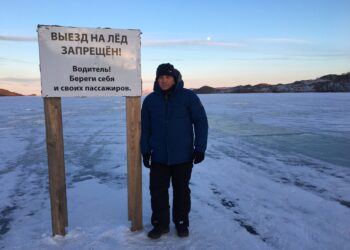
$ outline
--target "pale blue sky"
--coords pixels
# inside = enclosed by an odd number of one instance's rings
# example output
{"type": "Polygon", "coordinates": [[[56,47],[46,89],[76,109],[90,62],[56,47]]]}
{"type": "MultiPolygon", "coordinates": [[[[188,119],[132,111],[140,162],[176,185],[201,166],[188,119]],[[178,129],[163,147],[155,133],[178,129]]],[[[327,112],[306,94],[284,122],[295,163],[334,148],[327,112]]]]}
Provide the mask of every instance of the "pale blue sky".
{"type": "Polygon", "coordinates": [[[203,85],[220,86],[230,86],[242,84],[273,83],[286,83],[303,79],[309,79],[332,73],[350,72],[350,0],[292,0],[199,1],[76,1],[24,1],[12,0],[1,3],[0,16],[0,87],[24,93],[40,93],[40,77],[36,28],[38,24],[86,27],[134,28],[142,30],[142,76],[145,90],[152,88],[155,71],[158,64],[165,62],[172,62],[182,73],[187,87],[199,87],[203,85]]]}

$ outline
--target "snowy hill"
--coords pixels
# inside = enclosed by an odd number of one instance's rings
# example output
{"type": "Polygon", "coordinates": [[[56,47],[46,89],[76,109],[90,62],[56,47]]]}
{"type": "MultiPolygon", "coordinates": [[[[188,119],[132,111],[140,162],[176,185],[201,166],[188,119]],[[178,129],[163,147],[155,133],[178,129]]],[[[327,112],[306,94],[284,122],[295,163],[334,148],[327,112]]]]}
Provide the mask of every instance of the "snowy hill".
{"type": "Polygon", "coordinates": [[[207,86],[202,87],[198,89],[194,89],[194,92],[201,94],[224,93],[277,93],[300,92],[350,92],[350,72],[345,74],[339,75],[333,75],[335,74],[328,75],[312,80],[307,80],[297,81],[292,83],[286,84],[280,84],[272,85],[264,83],[255,85],[242,85],[234,87],[218,88],[214,88],[207,86]]]}
{"type": "Polygon", "coordinates": [[[24,96],[18,93],[9,91],[5,89],[0,89],[0,96],[24,96]]]}

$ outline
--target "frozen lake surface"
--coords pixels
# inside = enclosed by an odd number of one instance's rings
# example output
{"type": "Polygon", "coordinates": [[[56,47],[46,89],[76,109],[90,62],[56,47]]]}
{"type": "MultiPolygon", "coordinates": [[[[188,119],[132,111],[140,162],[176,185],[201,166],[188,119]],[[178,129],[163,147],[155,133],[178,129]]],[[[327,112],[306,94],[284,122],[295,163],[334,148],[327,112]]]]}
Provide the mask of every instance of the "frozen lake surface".
{"type": "Polygon", "coordinates": [[[301,93],[296,94],[243,94],[199,95],[207,111],[210,126],[208,148],[205,162],[194,167],[191,183],[192,197],[192,210],[190,216],[190,238],[178,239],[173,226],[170,233],[155,241],[147,239],[147,231],[151,228],[150,221],[151,212],[148,188],[149,170],[143,167],[143,213],[144,231],[131,233],[127,216],[127,188],[125,110],[125,98],[62,98],[69,223],[68,234],[64,237],[51,237],[51,224],[43,104],[42,97],[0,97],[0,249],[214,249],[349,249],[350,243],[350,93],[301,93]]]}

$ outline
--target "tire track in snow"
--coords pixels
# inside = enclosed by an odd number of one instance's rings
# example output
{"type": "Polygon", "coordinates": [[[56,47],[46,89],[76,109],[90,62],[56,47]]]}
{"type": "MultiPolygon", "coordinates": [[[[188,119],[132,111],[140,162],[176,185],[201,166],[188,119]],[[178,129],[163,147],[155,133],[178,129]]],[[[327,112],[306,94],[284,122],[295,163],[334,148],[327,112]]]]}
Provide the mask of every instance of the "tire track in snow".
{"type": "Polygon", "coordinates": [[[45,141],[43,140],[43,136],[38,136],[42,133],[42,129],[36,126],[29,131],[24,130],[23,135],[27,135],[23,139],[27,145],[22,155],[18,156],[16,160],[6,167],[4,169],[13,169],[9,172],[15,172],[16,183],[13,189],[9,191],[8,202],[10,205],[0,208],[0,236],[4,237],[11,229],[11,222],[16,218],[15,213],[21,211],[27,216],[32,216],[37,212],[29,207],[34,202],[40,202],[40,207],[44,207],[46,199],[41,198],[43,196],[48,198],[48,188],[47,163],[45,147],[45,141]]]}
{"type": "Polygon", "coordinates": [[[109,146],[117,144],[117,142],[112,142],[111,140],[105,141],[103,137],[107,132],[109,138],[115,138],[115,134],[110,135],[106,130],[108,131],[109,125],[105,125],[103,128],[99,127],[97,130],[90,134],[86,134],[86,139],[82,141],[82,138],[72,137],[67,137],[66,150],[66,164],[71,166],[67,172],[67,180],[69,186],[71,186],[75,183],[87,180],[94,178],[98,179],[101,183],[110,182],[116,183],[119,186],[125,186],[127,177],[125,173],[121,173],[115,170],[121,167],[121,163],[111,163],[106,161],[114,152],[109,149],[109,146]]]}
{"type": "Polygon", "coordinates": [[[217,187],[212,182],[210,189],[215,196],[219,199],[221,206],[227,210],[233,213],[233,220],[235,221],[251,235],[259,237],[262,241],[268,243],[268,241],[269,237],[264,236],[260,233],[259,233],[257,227],[256,229],[255,223],[251,221],[245,216],[243,211],[239,206],[239,198],[236,198],[235,201],[232,200],[224,196],[223,195],[221,191],[219,191],[217,187]]]}
{"type": "Polygon", "coordinates": [[[306,191],[311,192],[325,199],[334,201],[350,209],[350,201],[343,197],[343,194],[335,189],[335,185],[339,187],[339,191],[350,184],[350,170],[342,167],[341,175],[336,169],[330,167],[325,163],[298,155],[287,155],[275,152],[242,142],[236,144],[227,142],[227,139],[221,139],[219,145],[214,145],[210,150],[209,157],[220,158],[220,156],[232,158],[242,163],[252,171],[261,174],[274,181],[280,183],[296,186],[306,191]]]}

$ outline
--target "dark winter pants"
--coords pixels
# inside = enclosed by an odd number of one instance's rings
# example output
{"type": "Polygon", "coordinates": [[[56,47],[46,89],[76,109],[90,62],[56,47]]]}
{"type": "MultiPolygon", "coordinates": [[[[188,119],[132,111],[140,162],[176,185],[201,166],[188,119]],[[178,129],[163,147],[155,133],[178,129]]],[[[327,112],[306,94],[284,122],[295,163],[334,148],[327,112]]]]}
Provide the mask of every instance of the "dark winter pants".
{"type": "Polygon", "coordinates": [[[169,165],[153,163],[150,169],[150,190],[151,198],[152,216],[151,221],[153,226],[158,226],[165,227],[169,226],[170,221],[169,204],[169,196],[168,191],[171,179],[173,190],[173,204],[172,209],[173,221],[175,225],[182,224],[189,226],[189,221],[188,217],[191,207],[191,203],[189,183],[191,176],[193,163],[187,163],[175,165],[169,165]]]}

